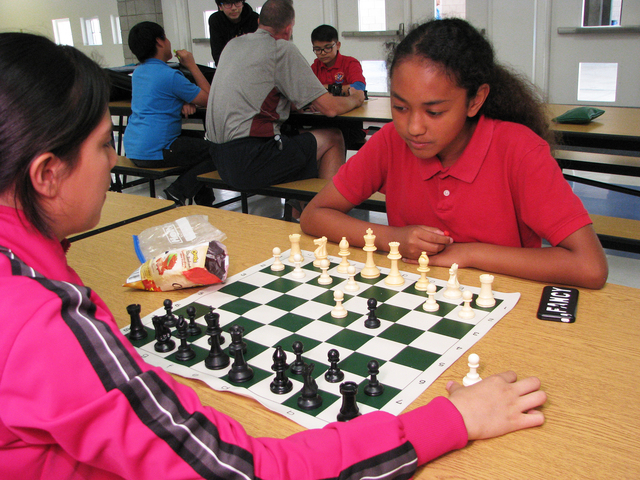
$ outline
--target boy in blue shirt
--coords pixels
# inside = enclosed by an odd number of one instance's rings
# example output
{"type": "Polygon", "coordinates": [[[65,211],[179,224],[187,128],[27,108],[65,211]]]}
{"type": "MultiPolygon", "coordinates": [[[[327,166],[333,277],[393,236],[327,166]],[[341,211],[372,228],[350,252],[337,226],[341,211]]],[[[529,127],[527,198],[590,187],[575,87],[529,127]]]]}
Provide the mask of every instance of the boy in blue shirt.
{"type": "MultiPolygon", "coordinates": [[[[171,68],[167,63],[173,56],[170,42],[161,26],[152,22],[141,22],[132,28],[129,35],[129,46],[140,62],[132,77],[132,111],[123,140],[126,154],[137,166],[152,168],[175,166],[193,167],[176,179],[165,191],[166,197],[182,205],[188,199],[196,196],[201,188],[197,181],[198,175],[215,169],[209,152],[210,144],[206,139],[182,135],[182,113],[186,115],[194,113],[197,106],[206,106],[210,86],[195,62],[191,53],[185,50],[176,51],[176,56],[181,64],[192,74],[196,84],[188,80],[179,70],[171,68]]],[[[196,203],[209,204],[213,201],[213,192],[208,188],[196,198],[196,203]]]]}

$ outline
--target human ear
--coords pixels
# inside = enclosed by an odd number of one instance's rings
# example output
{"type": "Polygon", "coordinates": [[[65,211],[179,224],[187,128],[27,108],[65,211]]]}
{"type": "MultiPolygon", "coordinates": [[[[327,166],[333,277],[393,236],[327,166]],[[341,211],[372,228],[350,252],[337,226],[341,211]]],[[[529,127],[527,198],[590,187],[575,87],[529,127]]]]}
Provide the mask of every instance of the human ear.
{"type": "Polygon", "coordinates": [[[478,89],[476,95],[469,101],[468,110],[467,116],[471,118],[475,116],[478,112],[486,100],[489,94],[490,90],[490,86],[487,84],[482,84],[478,89]]]}
{"type": "Polygon", "coordinates": [[[66,166],[62,160],[52,153],[48,152],[40,155],[33,160],[29,168],[30,179],[35,191],[41,196],[51,198],[56,196],[59,190],[62,179],[66,170],[66,166]]]}

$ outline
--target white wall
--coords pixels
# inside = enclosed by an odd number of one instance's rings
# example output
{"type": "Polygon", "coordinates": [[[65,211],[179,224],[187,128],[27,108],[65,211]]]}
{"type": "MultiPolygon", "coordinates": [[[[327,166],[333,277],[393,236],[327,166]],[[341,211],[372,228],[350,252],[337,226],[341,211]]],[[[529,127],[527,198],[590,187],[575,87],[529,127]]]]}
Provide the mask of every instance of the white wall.
{"type": "Polygon", "coordinates": [[[21,31],[43,35],[53,40],[54,36],[52,24],[52,19],[69,18],[71,24],[74,42],[74,46],[92,58],[104,67],[119,66],[124,64],[122,45],[115,45],[113,41],[110,15],[118,16],[117,0],[0,0],[0,31],[21,31]],[[83,46],[80,18],[88,18],[98,16],[100,20],[103,45],[99,46],[83,46]]]}

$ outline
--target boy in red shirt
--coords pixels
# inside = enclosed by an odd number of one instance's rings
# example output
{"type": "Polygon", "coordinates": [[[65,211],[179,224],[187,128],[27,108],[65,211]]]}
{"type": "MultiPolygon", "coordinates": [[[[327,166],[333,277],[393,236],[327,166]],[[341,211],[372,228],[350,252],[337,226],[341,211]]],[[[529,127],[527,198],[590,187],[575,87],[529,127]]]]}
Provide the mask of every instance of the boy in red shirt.
{"type": "Polygon", "coordinates": [[[336,29],[329,25],[321,25],[312,31],[311,38],[313,46],[313,51],[317,57],[311,67],[313,71],[323,85],[327,88],[331,85],[340,85],[341,89],[341,95],[345,96],[349,94],[349,87],[359,90],[366,90],[366,81],[363,75],[362,67],[359,61],[352,57],[341,55],[339,51],[341,44],[338,40],[338,33],[336,29]]]}

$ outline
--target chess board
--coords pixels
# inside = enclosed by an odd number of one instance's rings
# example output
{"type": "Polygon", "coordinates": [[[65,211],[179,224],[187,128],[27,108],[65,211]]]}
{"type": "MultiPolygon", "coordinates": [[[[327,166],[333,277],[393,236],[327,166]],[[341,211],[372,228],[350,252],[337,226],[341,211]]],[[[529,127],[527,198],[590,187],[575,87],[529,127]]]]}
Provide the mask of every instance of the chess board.
{"type": "MultiPolygon", "coordinates": [[[[462,307],[462,300],[449,300],[442,296],[446,281],[429,278],[436,285],[439,310],[432,314],[422,309],[427,293],[416,290],[414,284],[421,277],[416,273],[400,272],[405,281],[404,285],[396,287],[387,286],[383,280],[390,270],[381,267],[379,278],[365,279],[357,272],[355,279],[360,289],[354,292],[344,291],[348,275],[336,272],[341,258],[329,256],[331,285],[319,285],[321,270],[313,266],[314,252],[302,251],[305,278],[292,278],[293,265],[288,262],[289,251],[282,253],[285,270],[276,272],[271,270],[272,258],[227,279],[226,283],[208,287],[173,305],[173,314],[187,317],[186,308],[195,306],[198,325],[202,325],[203,334],[188,339],[196,353],[195,359],[183,363],[176,360],[177,340],[175,350],[165,353],[156,352],[152,317],[166,315],[163,306],[141,320],[149,334],[145,340],[131,341],[147,362],[179,375],[204,381],[212,388],[252,397],[268,408],[308,428],[321,427],[336,420],[342,403],[338,383],[328,383],[323,376],[330,365],[327,353],[332,348],[340,352],[339,368],[346,374],[344,380],[358,383],[357,403],[361,413],[380,410],[398,415],[451,365],[467,351],[516,305],[521,294],[493,292],[497,303],[491,308],[482,308],[474,304],[481,287],[460,285],[461,290],[469,289],[474,294],[471,306],[475,313],[474,319],[462,320],[457,313],[462,307]],[[247,345],[246,361],[254,370],[254,379],[242,384],[233,384],[228,377],[229,367],[219,370],[208,370],[203,363],[210,350],[203,317],[211,308],[219,314],[225,351],[230,344],[229,327],[235,323],[244,327],[244,340],[247,345]],[[271,392],[270,384],[274,377],[272,356],[276,345],[281,345],[287,354],[287,364],[295,360],[291,344],[298,339],[304,346],[303,360],[316,364],[313,374],[324,402],[318,409],[306,411],[298,407],[297,400],[303,385],[302,377],[286,371],[294,386],[290,393],[279,395],[271,392]],[[368,382],[367,363],[374,358],[380,366],[377,378],[384,386],[384,393],[376,397],[365,396],[364,387],[368,382]],[[382,325],[370,330],[363,325],[368,314],[367,300],[375,297],[378,303],[376,313],[382,325]],[[335,304],[334,289],[344,290],[343,306],[349,311],[345,318],[337,319],[330,316],[335,304]]],[[[351,261],[359,273],[365,264],[351,261]]],[[[122,332],[127,334],[130,327],[125,327],[122,332]]]]}

